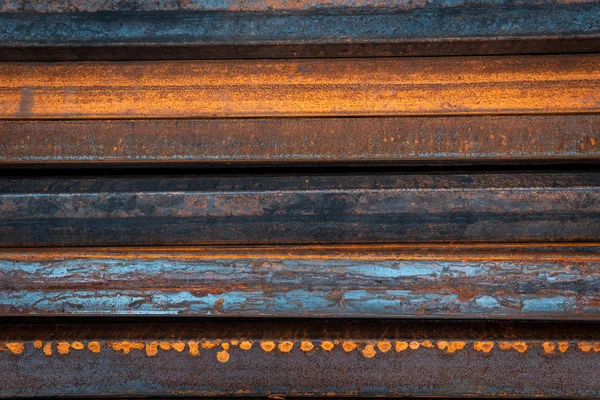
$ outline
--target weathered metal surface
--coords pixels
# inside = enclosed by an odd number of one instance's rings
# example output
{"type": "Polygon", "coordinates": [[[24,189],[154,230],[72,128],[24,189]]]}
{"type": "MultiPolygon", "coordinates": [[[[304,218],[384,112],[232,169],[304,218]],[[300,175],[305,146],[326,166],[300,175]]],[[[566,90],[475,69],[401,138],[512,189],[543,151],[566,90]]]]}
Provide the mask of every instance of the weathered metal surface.
{"type": "Polygon", "coordinates": [[[258,316],[295,317],[399,317],[496,318],[600,320],[600,243],[581,246],[494,246],[420,245],[247,248],[158,249],[136,248],[1,250],[0,255],[0,316],[35,315],[133,315],[137,316],[160,315],[240,317],[258,316]]]}
{"type": "Polygon", "coordinates": [[[162,1],[151,2],[139,1],[5,1],[0,6],[0,59],[40,60],[77,59],[226,58],[375,56],[543,53],[596,51],[600,50],[600,3],[596,1],[555,1],[517,2],[500,0],[478,1],[343,1],[247,1],[241,2],[219,1],[202,2],[162,1]]]}
{"type": "Polygon", "coordinates": [[[600,239],[600,174],[592,172],[575,173],[471,174],[403,174],[324,175],[198,176],[86,178],[51,177],[45,178],[6,178],[0,181],[0,244],[4,246],[165,245],[216,243],[339,243],[445,241],[529,242],[534,241],[596,241],[600,239]]]}
{"type": "Polygon", "coordinates": [[[455,116],[451,117],[250,119],[156,120],[0,121],[0,163],[7,165],[59,163],[142,163],[169,162],[235,163],[373,162],[396,161],[416,162],[499,161],[531,161],[556,162],[600,159],[600,115],[455,116]]]}
{"type": "Polygon", "coordinates": [[[328,395],[351,396],[413,396],[594,398],[600,396],[597,378],[600,365],[600,336],[597,324],[495,324],[419,323],[384,321],[370,322],[319,322],[309,321],[263,322],[247,321],[214,321],[201,324],[173,322],[154,323],[38,324],[4,324],[0,334],[0,395],[4,397],[35,395],[40,396],[148,395],[153,396],[265,396],[269,395],[300,396],[328,395]]]}
{"type": "Polygon", "coordinates": [[[600,111],[600,55],[574,55],[570,56],[542,56],[369,59],[190,61],[99,63],[0,63],[0,119],[174,118],[183,117],[364,116],[547,113],[588,113],[600,111]]]}

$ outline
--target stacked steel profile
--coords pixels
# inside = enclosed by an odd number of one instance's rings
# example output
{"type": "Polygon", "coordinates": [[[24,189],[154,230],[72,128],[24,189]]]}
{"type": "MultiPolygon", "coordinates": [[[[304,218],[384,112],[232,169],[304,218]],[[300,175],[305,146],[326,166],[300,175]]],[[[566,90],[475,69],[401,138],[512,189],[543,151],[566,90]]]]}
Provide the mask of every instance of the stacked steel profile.
{"type": "Polygon", "coordinates": [[[320,0],[177,1],[107,0],[5,0],[0,3],[0,381],[0,397],[286,397],[360,396],[600,398],[600,0],[320,0]]]}

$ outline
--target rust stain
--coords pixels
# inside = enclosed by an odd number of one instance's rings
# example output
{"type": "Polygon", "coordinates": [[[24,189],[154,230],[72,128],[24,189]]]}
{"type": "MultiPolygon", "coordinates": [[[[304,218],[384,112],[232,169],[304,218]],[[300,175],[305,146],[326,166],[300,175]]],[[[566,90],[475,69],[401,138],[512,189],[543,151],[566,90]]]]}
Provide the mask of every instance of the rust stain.
{"type": "Polygon", "coordinates": [[[432,341],[429,340],[425,340],[421,342],[421,346],[428,348],[433,348],[435,347],[432,341]]]}
{"type": "Polygon", "coordinates": [[[474,349],[481,352],[488,353],[493,349],[495,345],[494,342],[490,341],[475,341],[473,345],[474,349]]]}
{"type": "Polygon", "coordinates": [[[88,349],[94,353],[99,353],[101,349],[101,347],[100,343],[96,341],[93,341],[88,343],[88,349]]]}
{"type": "Polygon", "coordinates": [[[417,341],[411,341],[409,344],[410,349],[415,350],[419,349],[420,345],[421,344],[417,341]]]}
{"type": "Polygon", "coordinates": [[[343,341],[342,348],[345,350],[343,351],[349,352],[353,350],[357,347],[357,344],[355,342],[351,341],[345,341],[344,343],[343,341]]]}
{"type": "Polygon", "coordinates": [[[333,342],[329,341],[323,341],[321,344],[321,348],[325,350],[326,351],[330,351],[334,348],[335,344],[333,342]]]}
{"type": "Polygon", "coordinates": [[[303,342],[302,340],[300,347],[302,351],[306,352],[311,351],[314,347],[313,343],[309,341],[305,340],[303,342]]]}
{"type": "Polygon", "coordinates": [[[248,341],[242,341],[241,343],[240,341],[239,347],[243,350],[250,350],[252,347],[252,342],[248,341]]]}
{"type": "Polygon", "coordinates": [[[462,350],[466,345],[466,343],[461,341],[438,341],[437,344],[438,348],[445,351],[449,353],[454,353],[455,351],[462,350]]]}
{"type": "Polygon", "coordinates": [[[549,354],[553,354],[555,353],[556,345],[555,343],[549,342],[545,342],[541,345],[545,353],[549,354]]]}
{"type": "Polygon", "coordinates": [[[195,357],[199,355],[199,342],[195,341],[190,341],[188,342],[189,352],[190,354],[195,357]]]}
{"type": "Polygon", "coordinates": [[[221,345],[221,347],[225,350],[229,350],[230,346],[231,345],[227,342],[223,342],[221,345]]]}
{"type": "Polygon", "coordinates": [[[171,347],[178,352],[183,352],[183,351],[185,348],[185,343],[181,342],[175,342],[171,344],[171,347]]]}
{"type": "Polygon", "coordinates": [[[159,343],[160,350],[161,349],[167,351],[171,349],[171,346],[169,342],[163,342],[165,341],[159,343]]]}
{"type": "Polygon", "coordinates": [[[235,340],[231,340],[231,345],[234,346],[238,346],[239,342],[240,341],[233,339],[235,340]]]}
{"type": "Polygon", "coordinates": [[[562,353],[566,352],[569,348],[569,343],[567,342],[559,342],[558,345],[559,351],[562,353]]]}
{"type": "Polygon", "coordinates": [[[35,340],[33,344],[35,348],[39,349],[42,348],[43,344],[44,343],[40,340],[35,340]]]}
{"type": "Polygon", "coordinates": [[[7,348],[14,354],[22,354],[24,351],[24,345],[23,343],[15,342],[9,342],[11,343],[6,343],[7,348]]]}
{"type": "Polygon", "coordinates": [[[108,347],[109,345],[113,350],[118,351],[123,351],[124,354],[128,354],[134,349],[144,349],[144,344],[140,342],[135,342],[123,341],[121,342],[112,342],[108,343],[108,347]]]}
{"type": "Polygon", "coordinates": [[[512,348],[517,351],[521,353],[524,353],[528,348],[527,344],[526,343],[521,341],[517,341],[512,343],[512,348]]]}
{"type": "Polygon", "coordinates": [[[294,343],[291,341],[283,341],[278,344],[278,347],[281,352],[287,353],[291,351],[293,347],[294,343]]]}
{"type": "Polygon", "coordinates": [[[385,353],[389,351],[392,347],[392,346],[391,342],[387,341],[380,341],[377,343],[377,347],[381,352],[385,353]]]}
{"type": "Polygon", "coordinates": [[[71,343],[71,348],[72,348],[76,350],[81,350],[85,348],[84,344],[78,341],[74,341],[76,342],[71,343]]]}
{"type": "Polygon", "coordinates": [[[226,350],[222,350],[224,351],[219,351],[217,354],[217,360],[222,363],[226,363],[230,358],[230,356],[226,350]]]}
{"type": "Polygon", "coordinates": [[[262,343],[261,341],[260,347],[266,352],[270,352],[275,349],[276,346],[274,342],[272,341],[263,341],[262,343]]]}
{"type": "Polygon", "coordinates": [[[409,344],[407,342],[403,341],[397,341],[395,345],[395,348],[396,352],[400,352],[406,350],[409,346],[409,344]]]}
{"type": "Polygon", "coordinates": [[[51,356],[52,354],[52,346],[50,342],[49,342],[43,347],[43,351],[46,356],[51,356]]]}
{"type": "Polygon", "coordinates": [[[504,342],[504,341],[499,343],[499,347],[503,350],[507,351],[512,349],[512,346],[510,342],[504,342]]]}
{"type": "Polygon", "coordinates": [[[158,343],[156,342],[152,342],[150,343],[146,343],[145,347],[146,353],[147,356],[150,357],[156,356],[158,353],[158,343]]]}
{"type": "Polygon", "coordinates": [[[215,342],[211,341],[204,341],[202,344],[202,348],[207,350],[212,348],[216,346],[217,344],[215,342]]]}
{"type": "Polygon", "coordinates": [[[368,358],[373,358],[376,354],[376,352],[373,344],[367,344],[362,352],[365,357],[368,358]]]}
{"type": "Polygon", "coordinates": [[[66,342],[59,342],[57,346],[57,350],[59,354],[68,354],[70,350],[70,343],[66,342]]]}

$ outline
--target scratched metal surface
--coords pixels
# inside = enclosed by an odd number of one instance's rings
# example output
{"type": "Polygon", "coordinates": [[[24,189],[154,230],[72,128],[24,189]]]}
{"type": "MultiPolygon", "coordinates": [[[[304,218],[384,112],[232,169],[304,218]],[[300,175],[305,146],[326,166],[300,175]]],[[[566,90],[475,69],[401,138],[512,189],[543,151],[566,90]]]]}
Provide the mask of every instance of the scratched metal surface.
{"type": "Polygon", "coordinates": [[[281,317],[409,317],[545,319],[598,320],[600,313],[600,244],[583,245],[527,246],[490,245],[470,246],[448,245],[331,246],[218,248],[189,249],[183,248],[136,248],[0,250],[0,316],[35,315],[51,316],[66,315],[128,315],[143,316],[158,315],[239,317],[258,316],[281,317]]]}
{"type": "Polygon", "coordinates": [[[160,163],[176,162],[213,164],[238,163],[394,162],[455,162],[459,161],[482,162],[554,162],[591,161],[600,159],[600,116],[595,114],[585,115],[473,116],[388,118],[211,119],[193,120],[120,120],[0,121],[0,164],[11,166],[33,164],[160,163]]]}
{"type": "Polygon", "coordinates": [[[600,54],[579,55],[487,57],[437,57],[292,60],[247,60],[112,62],[0,63],[0,119],[88,119],[262,117],[403,116],[509,114],[542,114],[595,113],[600,111],[600,54]]]}
{"type": "Polygon", "coordinates": [[[6,178],[0,181],[0,245],[7,246],[162,245],[197,244],[339,243],[445,241],[537,242],[544,241],[597,241],[600,237],[600,174],[593,172],[572,173],[452,174],[407,174],[271,175],[243,176],[237,175],[101,177],[84,177],[6,178]]]}
{"type": "Polygon", "coordinates": [[[0,41],[2,45],[1,58],[5,60],[112,59],[272,57],[309,57],[489,54],[521,54],[561,52],[594,52],[600,49],[600,3],[596,1],[558,1],[516,2],[500,0],[478,1],[341,1],[300,1],[198,2],[162,1],[158,2],[38,1],[5,1],[0,6],[0,41]]]}
{"type": "Polygon", "coordinates": [[[597,324],[566,324],[462,323],[387,321],[274,321],[238,320],[186,323],[171,321],[148,323],[72,323],[4,324],[0,334],[0,392],[2,397],[34,395],[41,396],[145,395],[154,396],[263,396],[272,395],[297,396],[416,396],[495,397],[594,398],[600,396],[597,373],[600,362],[600,338],[597,324]]]}

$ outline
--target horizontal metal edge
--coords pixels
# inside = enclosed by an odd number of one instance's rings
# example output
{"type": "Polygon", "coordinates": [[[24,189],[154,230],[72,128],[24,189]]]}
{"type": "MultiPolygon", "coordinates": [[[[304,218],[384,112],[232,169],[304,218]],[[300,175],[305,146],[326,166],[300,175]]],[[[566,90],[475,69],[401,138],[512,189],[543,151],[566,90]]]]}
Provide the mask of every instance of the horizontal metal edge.
{"type": "MultiPolygon", "coordinates": [[[[257,46],[255,57],[268,56],[269,51],[261,51],[260,46],[268,46],[276,57],[319,56],[368,56],[425,54],[430,55],[453,54],[504,54],[508,52],[539,53],[532,39],[544,48],[565,51],[597,51],[600,47],[600,6],[598,2],[513,4],[492,0],[488,2],[463,2],[444,8],[441,2],[422,3],[418,7],[408,2],[389,2],[380,5],[351,2],[327,2],[324,7],[317,2],[299,2],[290,8],[291,2],[279,3],[286,9],[268,8],[264,2],[251,4],[243,11],[230,11],[237,6],[216,7],[211,10],[191,10],[179,2],[177,11],[152,11],[155,7],[151,5],[148,11],[70,12],[8,12],[0,13],[0,41],[10,54],[4,53],[3,59],[37,57],[31,47],[36,47],[50,59],[73,58],[78,53],[69,51],[69,47],[146,46],[146,57],[166,57],[156,46],[166,45],[170,47],[184,44],[188,49],[188,56],[208,58],[200,47],[208,45],[217,47],[207,51],[218,57],[238,57],[235,46],[257,46]],[[560,43],[564,40],[586,39],[586,44],[572,50],[560,43]],[[431,42],[444,41],[445,46],[426,46],[431,42]],[[363,46],[366,44],[386,44],[391,46],[363,46]],[[462,47],[460,41],[472,42],[462,47]],[[315,45],[322,45],[321,49],[309,48],[315,45]],[[22,51],[10,53],[11,48],[22,51]]],[[[107,48],[99,57],[112,58],[107,48]]],[[[113,60],[126,55],[112,53],[113,60]]],[[[44,11],[44,6],[38,6],[36,11],[44,11]]],[[[46,10],[54,11],[51,4],[46,10]]]]}
{"type": "Polygon", "coordinates": [[[5,121],[0,121],[0,164],[16,166],[25,164],[164,163],[197,163],[212,164],[235,163],[278,163],[369,162],[402,161],[412,162],[501,161],[600,160],[600,115],[587,115],[481,116],[459,117],[253,119],[154,120],[5,121]]]}
{"type": "Polygon", "coordinates": [[[431,241],[480,242],[597,241],[600,237],[600,174],[592,172],[575,173],[451,174],[444,175],[410,174],[230,176],[196,176],[88,178],[51,177],[45,178],[4,178],[0,183],[0,244],[4,246],[64,246],[242,244],[370,243],[431,241]]]}
{"type": "Polygon", "coordinates": [[[261,248],[148,249],[142,248],[0,250],[0,316],[42,315],[47,316],[117,315],[140,316],[160,315],[164,316],[277,317],[351,317],[482,318],[600,320],[600,244],[539,246],[490,245],[469,247],[456,245],[382,246],[316,246],[261,248]]]}
{"type": "Polygon", "coordinates": [[[339,59],[121,62],[77,63],[0,63],[0,119],[65,119],[237,117],[350,116],[369,116],[497,114],[545,114],[592,113],[600,111],[600,92],[597,88],[600,81],[600,55],[573,55],[569,56],[545,56],[339,59]]]}
{"type": "Polygon", "coordinates": [[[549,324],[535,325],[495,324],[419,323],[380,321],[368,324],[359,322],[309,323],[239,322],[193,324],[170,323],[72,324],[4,324],[0,336],[0,391],[3,397],[28,396],[118,396],[135,394],[139,396],[325,396],[425,396],[585,398],[598,397],[597,368],[600,361],[600,340],[596,324],[549,324]]]}

